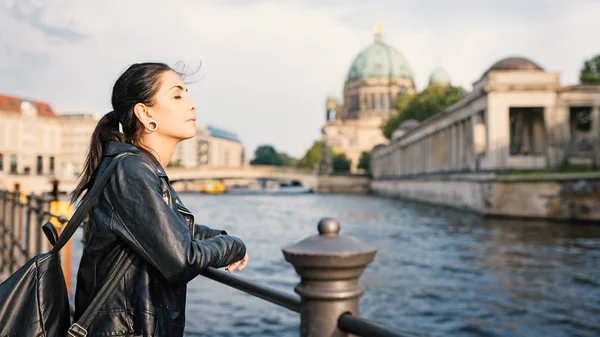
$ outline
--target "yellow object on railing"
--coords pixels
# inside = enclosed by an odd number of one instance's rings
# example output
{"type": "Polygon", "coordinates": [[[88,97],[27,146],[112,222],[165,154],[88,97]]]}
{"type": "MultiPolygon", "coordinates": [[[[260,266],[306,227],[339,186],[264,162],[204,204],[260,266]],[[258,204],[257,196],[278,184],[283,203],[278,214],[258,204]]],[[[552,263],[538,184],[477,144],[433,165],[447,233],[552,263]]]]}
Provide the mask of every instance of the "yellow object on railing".
{"type": "MultiPolygon", "coordinates": [[[[62,265],[68,292],[71,293],[71,275],[72,253],[72,238],[63,248],[61,251],[61,255],[62,265]]],[[[72,203],[65,201],[52,201],[50,204],[50,213],[57,216],[65,216],[70,219],[73,214],[72,203]]],[[[50,221],[54,226],[59,234],[60,235],[63,229],[66,224],[62,224],[56,217],[52,217],[50,221]]]]}

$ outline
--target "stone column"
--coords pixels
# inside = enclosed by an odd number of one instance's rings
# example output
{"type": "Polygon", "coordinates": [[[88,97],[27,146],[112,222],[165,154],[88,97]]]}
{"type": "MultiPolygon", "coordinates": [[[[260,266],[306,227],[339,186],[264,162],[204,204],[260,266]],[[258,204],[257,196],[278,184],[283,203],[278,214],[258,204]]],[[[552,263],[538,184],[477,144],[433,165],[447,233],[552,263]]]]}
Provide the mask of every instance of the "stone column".
{"type": "Polygon", "coordinates": [[[600,106],[594,106],[591,113],[592,127],[593,138],[596,139],[600,138],[600,106]]]}
{"type": "Polygon", "coordinates": [[[594,145],[593,169],[597,169],[600,162],[600,106],[593,106],[591,114],[592,126],[592,135],[591,137],[594,145]]]}
{"type": "Polygon", "coordinates": [[[300,337],[346,337],[351,335],[338,329],[338,318],[345,313],[349,313],[355,316],[359,316],[359,297],[364,293],[365,287],[359,282],[359,278],[367,265],[373,261],[377,250],[350,237],[339,235],[340,224],[332,218],[325,218],[320,221],[318,225],[319,234],[308,238],[292,246],[283,249],[284,258],[293,265],[302,280],[294,290],[301,296],[300,331],[300,337]]]}
{"type": "Polygon", "coordinates": [[[458,146],[457,137],[457,124],[452,124],[451,128],[452,132],[452,141],[451,162],[451,170],[453,171],[457,170],[457,162],[458,164],[457,151],[458,146]]]}

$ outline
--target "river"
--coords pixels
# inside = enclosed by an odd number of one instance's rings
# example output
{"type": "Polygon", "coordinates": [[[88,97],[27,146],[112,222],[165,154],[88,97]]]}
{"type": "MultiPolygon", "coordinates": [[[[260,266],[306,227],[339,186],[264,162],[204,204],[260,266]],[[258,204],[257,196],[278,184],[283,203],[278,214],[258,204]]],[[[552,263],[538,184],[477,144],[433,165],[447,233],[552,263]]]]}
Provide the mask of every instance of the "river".
{"type": "MultiPolygon", "coordinates": [[[[285,261],[281,249],[317,233],[317,223],[321,217],[335,217],[341,224],[341,234],[351,236],[378,249],[375,261],[367,267],[361,279],[367,290],[360,300],[361,316],[383,322],[403,330],[430,336],[600,336],[600,225],[580,225],[542,222],[486,219],[467,213],[370,196],[326,195],[311,194],[292,196],[244,196],[181,194],[182,201],[195,213],[197,222],[224,229],[244,240],[248,249],[250,261],[246,269],[236,275],[291,293],[299,279],[291,265],[285,261]]],[[[189,283],[186,336],[285,336],[298,336],[299,315],[208,279],[199,277],[189,283]]],[[[75,254],[81,251],[79,240],[75,240],[75,254]]]]}

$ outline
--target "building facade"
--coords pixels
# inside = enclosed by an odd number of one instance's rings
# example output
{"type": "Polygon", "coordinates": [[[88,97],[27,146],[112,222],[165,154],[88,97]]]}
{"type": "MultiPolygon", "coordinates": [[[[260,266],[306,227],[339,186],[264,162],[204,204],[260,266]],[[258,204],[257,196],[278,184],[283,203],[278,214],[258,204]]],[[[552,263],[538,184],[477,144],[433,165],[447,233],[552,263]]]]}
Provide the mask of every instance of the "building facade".
{"type": "Polygon", "coordinates": [[[561,86],[559,73],[546,71],[534,62],[525,58],[511,57],[499,61],[490,67],[473,85],[473,90],[461,101],[422,123],[405,123],[396,130],[389,145],[383,144],[375,148],[372,153],[372,173],[374,177],[396,177],[428,173],[555,169],[567,165],[599,165],[600,113],[600,85],[561,86]]]}
{"type": "Polygon", "coordinates": [[[61,142],[61,174],[65,177],[70,177],[77,176],[82,172],[89,149],[90,142],[92,134],[99,120],[94,113],[60,113],[59,117],[61,128],[62,137],[61,142]]]}
{"type": "Polygon", "coordinates": [[[61,129],[59,117],[53,110],[48,103],[4,95],[0,95],[0,174],[29,175],[55,175],[60,165],[61,129]]]}
{"type": "Polygon", "coordinates": [[[176,149],[171,162],[175,165],[179,165],[183,167],[241,167],[245,165],[246,160],[244,147],[238,135],[227,130],[198,123],[196,137],[180,142],[176,149]]]}

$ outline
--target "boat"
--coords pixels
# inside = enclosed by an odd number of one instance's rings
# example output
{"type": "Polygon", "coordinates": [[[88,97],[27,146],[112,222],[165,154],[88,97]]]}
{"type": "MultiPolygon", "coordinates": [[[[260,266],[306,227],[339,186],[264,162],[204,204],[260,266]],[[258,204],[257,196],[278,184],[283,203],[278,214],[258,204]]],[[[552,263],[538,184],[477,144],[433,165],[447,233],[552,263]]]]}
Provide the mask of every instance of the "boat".
{"type": "Polygon", "coordinates": [[[276,181],[269,180],[256,184],[252,184],[247,187],[243,187],[231,188],[226,191],[227,194],[240,195],[291,195],[312,193],[313,191],[311,187],[305,186],[298,182],[287,183],[276,181]]]}
{"type": "Polygon", "coordinates": [[[201,185],[200,190],[202,193],[209,194],[222,194],[226,192],[227,188],[225,184],[221,181],[217,180],[208,180],[210,181],[203,182],[201,185]]]}

